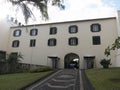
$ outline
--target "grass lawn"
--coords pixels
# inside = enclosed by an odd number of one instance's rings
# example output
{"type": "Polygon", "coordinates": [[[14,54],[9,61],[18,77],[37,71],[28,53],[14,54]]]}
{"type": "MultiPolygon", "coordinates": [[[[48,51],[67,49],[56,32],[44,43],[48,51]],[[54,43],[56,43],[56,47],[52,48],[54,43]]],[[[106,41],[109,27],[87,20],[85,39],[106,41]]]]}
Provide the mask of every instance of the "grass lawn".
{"type": "Polygon", "coordinates": [[[52,71],[47,71],[49,72],[34,73],[22,73],[12,74],[0,75],[0,90],[17,90],[22,87],[40,78],[41,77],[45,76],[46,75],[52,71]]]}
{"type": "Polygon", "coordinates": [[[86,70],[86,73],[91,83],[95,89],[96,90],[120,90],[120,68],[110,68],[108,69],[94,69],[86,70]]]}

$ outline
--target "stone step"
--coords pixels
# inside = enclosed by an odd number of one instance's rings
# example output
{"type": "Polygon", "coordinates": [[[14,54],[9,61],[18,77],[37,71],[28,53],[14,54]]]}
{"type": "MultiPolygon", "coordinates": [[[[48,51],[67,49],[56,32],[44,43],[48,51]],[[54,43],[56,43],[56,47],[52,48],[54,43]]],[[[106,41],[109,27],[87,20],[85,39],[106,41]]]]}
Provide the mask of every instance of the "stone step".
{"type": "Polygon", "coordinates": [[[68,80],[64,79],[58,79],[54,78],[53,80],[52,78],[52,81],[59,82],[75,82],[75,79],[66,79],[68,80]]]}
{"type": "Polygon", "coordinates": [[[42,86],[40,90],[75,90],[75,88],[74,84],[71,84],[67,86],[55,86],[48,84],[46,85],[43,86],[43,88],[42,86]]]}
{"type": "Polygon", "coordinates": [[[61,80],[60,82],[58,81],[57,81],[52,80],[47,83],[54,86],[66,86],[71,84],[75,84],[75,81],[71,81],[67,82],[61,80]]]}

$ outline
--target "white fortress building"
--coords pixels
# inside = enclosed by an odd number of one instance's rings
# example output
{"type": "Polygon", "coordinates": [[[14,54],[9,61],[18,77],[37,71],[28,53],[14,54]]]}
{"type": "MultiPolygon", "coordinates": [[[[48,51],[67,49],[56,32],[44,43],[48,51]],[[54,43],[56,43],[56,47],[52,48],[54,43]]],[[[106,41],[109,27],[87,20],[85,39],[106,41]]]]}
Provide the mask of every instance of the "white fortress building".
{"type": "MultiPolygon", "coordinates": [[[[2,44],[2,48],[1,46],[0,49],[1,51],[5,51],[7,53],[11,53],[15,54],[20,53],[22,54],[24,59],[23,59],[21,63],[31,64],[38,65],[43,65],[50,66],[56,68],[71,68],[73,65],[82,69],[93,68],[97,68],[101,67],[100,62],[101,59],[105,58],[104,52],[108,45],[111,45],[120,34],[120,13],[118,10],[118,16],[116,17],[100,18],[96,19],[80,20],[76,21],[60,22],[54,23],[40,24],[23,26],[19,26],[11,27],[9,31],[4,35],[3,33],[3,38],[0,38],[0,44],[2,44]],[[7,38],[7,42],[3,39],[7,38]]],[[[120,65],[120,59],[119,50],[118,50],[111,52],[111,63],[112,63],[111,67],[119,67],[120,65]]],[[[2,32],[1,34],[0,36],[2,36],[2,32]]]]}

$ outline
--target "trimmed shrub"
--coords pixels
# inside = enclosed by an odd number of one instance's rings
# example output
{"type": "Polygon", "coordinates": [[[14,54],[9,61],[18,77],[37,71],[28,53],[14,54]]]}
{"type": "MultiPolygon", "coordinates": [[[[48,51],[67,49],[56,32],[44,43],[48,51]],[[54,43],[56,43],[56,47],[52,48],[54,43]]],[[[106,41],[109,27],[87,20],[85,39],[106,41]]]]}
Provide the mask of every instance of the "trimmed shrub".
{"type": "Polygon", "coordinates": [[[108,59],[102,59],[100,62],[100,63],[103,67],[104,68],[109,68],[109,65],[111,65],[110,61],[111,63],[111,59],[106,60],[108,59]]]}
{"type": "Polygon", "coordinates": [[[31,73],[35,73],[48,71],[54,70],[50,67],[46,66],[39,66],[41,67],[37,67],[30,70],[31,73]]]}

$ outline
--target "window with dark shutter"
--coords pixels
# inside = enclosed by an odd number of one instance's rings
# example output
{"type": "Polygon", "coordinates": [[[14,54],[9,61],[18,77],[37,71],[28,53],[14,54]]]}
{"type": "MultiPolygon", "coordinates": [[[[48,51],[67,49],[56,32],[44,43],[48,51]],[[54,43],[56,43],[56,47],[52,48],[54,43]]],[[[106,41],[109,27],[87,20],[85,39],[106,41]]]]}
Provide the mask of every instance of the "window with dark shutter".
{"type": "Polygon", "coordinates": [[[12,43],[12,47],[19,47],[19,40],[14,40],[12,43]]]}
{"type": "Polygon", "coordinates": [[[31,29],[30,32],[31,37],[32,36],[36,36],[38,33],[38,29],[31,29]]]}
{"type": "Polygon", "coordinates": [[[16,29],[13,33],[13,36],[17,37],[21,35],[21,30],[19,28],[17,31],[16,29]]]}
{"type": "Polygon", "coordinates": [[[48,46],[56,46],[56,39],[52,38],[48,40],[48,46]]]}
{"type": "Polygon", "coordinates": [[[48,34],[52,35],[57,33],[57,28],[55,27],[51,27],[50,29],[50,33],[48,34]]]}
{"type": "Polygon", "coordinates": [[[92,37],[93,41],[93,45],[100,45],[101,43],[100,36],[94,36],[92,37]]]}
{"type": "Polygon", "coordinates": [[[35,47],[36,43],[36,40],[35,39],[31,39],[30,42],[30,47],[35,47]]]}
{"type": "Polygon", "coordinates": [[[69,33],[77,33],[78,31],[78,27],[75,25],[73,25],[69,27],[69,33]]]}
{"type": "Polygon", "coordinates": [[[92,24],[91,27],[91,31],[94,32],[100,32],[101,30],[101,25],[99,24],[92,24]]]}
{"type": "Polygon", "coordinates": [[[74,37],[70,37],[72,38],[69,38],[69,45],[73,46],[78,45],[78,38],[74,37]]]}

